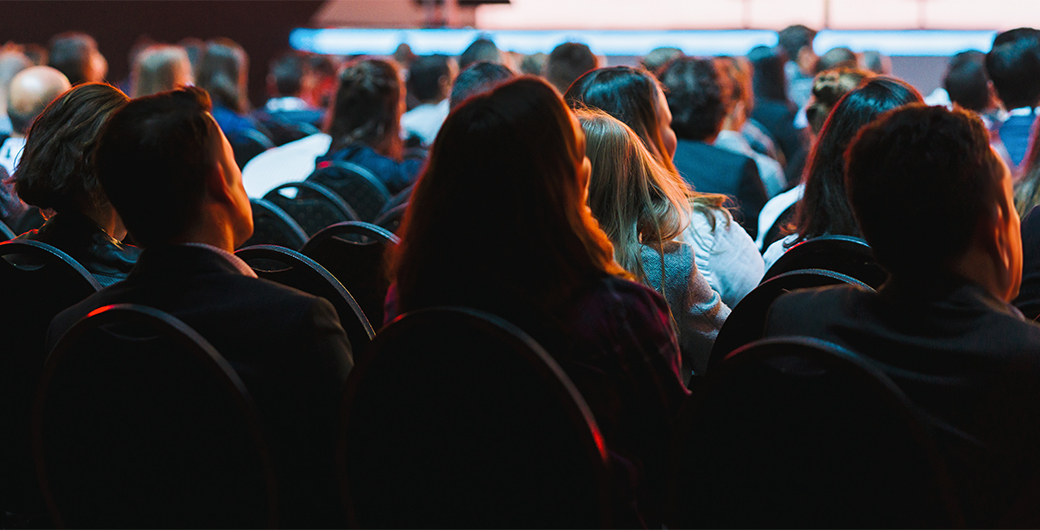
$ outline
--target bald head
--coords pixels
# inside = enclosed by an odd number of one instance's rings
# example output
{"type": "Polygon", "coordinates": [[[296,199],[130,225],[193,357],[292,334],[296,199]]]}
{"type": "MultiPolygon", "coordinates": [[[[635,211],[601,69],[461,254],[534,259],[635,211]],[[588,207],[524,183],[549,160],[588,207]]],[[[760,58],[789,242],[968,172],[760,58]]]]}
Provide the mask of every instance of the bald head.
{"type": "Polygon", "coordinates": [[[12,124],[15,136],[24,136],[33,120],[42,112],[51,101],[71,87],[69,81],[59,70],[46,66],[34,66],[21,71],[12,78],[8,94],[8,111],[12,124]]]}

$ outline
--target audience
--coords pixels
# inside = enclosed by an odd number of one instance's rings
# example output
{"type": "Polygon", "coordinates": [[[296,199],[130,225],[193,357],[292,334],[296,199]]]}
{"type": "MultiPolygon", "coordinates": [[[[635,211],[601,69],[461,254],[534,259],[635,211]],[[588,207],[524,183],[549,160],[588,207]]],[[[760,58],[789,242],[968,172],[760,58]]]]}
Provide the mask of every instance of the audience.
{"type": "Polygon", "coordinates": [[[145,248],[128,279],[105,289],[56,316],[47,335],[49,348],[77,321],[96,308],[115,303],[140,303],[170,313],[199,333],[234,367],[253,397],[269,434],[279,487],[281,523],[288,527],[329,527],[342,524],[335,492],[333,452],[337,403],[352,362],[350,346],[330,302],[256,278],[250,267],[230,253],[252,234],[252,213],[229,144],[211,114],[209,97],[194,87],[133,100],[112,116],[102,134],[95,157],[98,179],[135,240],[145,248]]]}
{"type": "Polygon", "coordinates": [[[1024,161],[1036,114],[1035,108],[1040,102],[1040,32],[1026,27],[999,34],[985,60],[986,71],[993,85],[997,96],[1009,116],[998,128],[998,134],[1010,157],[1013,171],[1024,161]]]}
{"type": "Polygon", "coordinates": [[[563,94],[575,80],[587,72],[596,69],[599,61],[586,44],[573,42],[566,42],[555,47],[549,55],[544,74],[546,79],[563,94]]]}
{"type": "Polygon", "coordinates": [[[409,69],[407,82],[408,92],[415,97],[419,104],[401,116],[401,125],[406,135],[418,137],[420,145],[427,146],[431,145],[441,125],[449,112],[449,97],[457,72],[456,64],[453,58],[441,55],[420,56],[414,61],[409,69]]]}
{"type": "Polygon", "coordinates": [[[798,109],[806,105],[810,96],[813,76],[818,72],[817,65],[819,58],[813,49],[813,43],[817,32],[803,25],[791,25],[779,32],[778,37],[778,44],[785,56],[785,62],[783,70],[787,80],[787,92],[791,100],[798,109]]]}
{"type": "Polygon", "coordinates": [[[25,136],[33,121],[53,100],[70,88],[69,80],[60,72],[54,68],[43,66],[26,68],[14,76],[8,90],[8,114],[12,122],[13,132],[0,147],[0,163],[10,174],[14,174],[19,162],[25,142],[25,136]]]}
{"type": "Polygon", "coordinates": [[[306,56],[291,50],[282,54],[271,61],[267,78],[267,89],[270,97],[262,109],[255,114],[263,125],[274,134],[273,140],[278,146],[301,138],[307,134],[301,135],[297,128],[304,128],[310,131],[322,125],[324,118],[324,109],[314,107],[304,98],[312,93],[317,81],[306,56]]]}
{"type": "Polygon", "coordinates": [[[577,110],[577,115],[586,137],[586,154],[590,161],[592,170],[589,181],[588,202],[593,215],[614,246],[615,260],[638,280],[662,294],[666,300],[676,324],[682,358],[682,372],[685,379],[705,372],[715,336],[730,312],[697,269],[693,248],[680,240],[688,223],[689,198],[685,190],[647,150],[639,137],[626,125],[600,110],[577,110]]]}
{"type": "MultiPolygon", "coordinates": [[[[849,203],[878,262],[890,273],[890,280],[876,293],[848,285],[783,294],[771,307],[766,336],[798,335],[821,338],[849,348],[885,372],[926,416],[954,485],[968,527],[1004,526],[1002,518],[1040,466],[1035,448],[1040,439],[1040,355],[1040,327],[1026,320],[1008,303],[1018,291],[1023,267],[1019,220],[1012,203],[1009,171],[989,146],[987,130],[981,120],[968,111],[914,105],[886,114],[860,132],[849,147],[847,182],[849,203]]],[[[1017,500],[1035,505],[1035,498],[1017,500]]]]}
{"type": "Polygon", "coordinates": [[[77,32],[69,32],[57,35],[51,40],[48,52],[48,65],[60,71],[69,81],[73,85],[90,82],[103,82],[108,71],[108,64],[105,58],[98,50],[96,41],[89,35],[77,32]]]}
{"type": "MultiPolygon", "coordinates": [[[[783,59],[774,49],[762,46],[751,49],[747,56],[753,66],[753,88],[755,104],[751,116],[767,130],[781,150],[786,161],[785,168],[788,182],[795,181],[800,174],[806,152],[806,139],[794,126],[795,114],[799,108],[789,99],[783,59]]],[[[811,78],[807,87],[811,93],[811,78]]]]}
{"type": "Polygon", "coordinates": [[[194,78],[191,64],[187,52],[179,46],[167,45],[150,45],[136,55],[131,76],[131,96],[135,98],[154,94],[193,84],[194,78]]]}
{"type": "Polygon", "coordinates": [[[469,97],[489,91],[516,76],[514,72],[504,65],[485,61],[481,61],[473,64],[460,72],[456,79],[451,91],[449,99],[449,106],[452,110],[459,106],[469,97]]]}
{"type": "Polygon", "coordinates": [[[139,248],[121,243],[126,236],[126,228],[98,181],[95,173],[94,154],[101,130],[108,118],[128,102],[129,98],[119,90],[107,84],[86,83],[75,86],[50,104],[34,122],[27,135],[24,154],[14,178],[16,191],[22,199],[48,213],[47,222],[38,229],[22,234],[19,238],[44,242],[64,251],[86,268],[105,287],[126,277],[139,256],[139,248]]]}

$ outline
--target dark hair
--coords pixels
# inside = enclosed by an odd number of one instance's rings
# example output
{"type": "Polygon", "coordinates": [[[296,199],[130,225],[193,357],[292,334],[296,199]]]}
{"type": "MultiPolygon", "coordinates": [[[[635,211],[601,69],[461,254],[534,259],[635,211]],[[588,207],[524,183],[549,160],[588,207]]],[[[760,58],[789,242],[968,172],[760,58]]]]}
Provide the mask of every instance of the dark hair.
{"type": "Polygon", "coordinates": [[[858,61],[854,52],[846,47],[835,47],[824,53],[819,59],[816,66],[817,73],[838,68],[858,68],[858,61]]]}
{"type": "Polygon", "coordinates": [[[458,61],[460,69],[464,69],[472,64],[483,61],[498,63],[502,63],[502,56],[496,44],[492,40],[482,37],[477,39],[467,47],[459,57],[458,61]]]}
{"type": "Polygon", "coordinates": [[[795,61],[798,59],[798,54],[801,49],[806,46],[811,47],[816,36],[817,32],[803,25],[793,25],[785,28],[778,33],[778,45],[786,54],[788,60],[795,61]]]}
{"type": "Polygon", "coordinates": [[[97,180],[94,169],[94,153],[102,128],[110,116],[128,102],[129,98],[117,88],[102,83],[86,83],[72,88],[49,104],[34,122],[27,133],[25,146],[14,179],[17,193],[22,200],[40,208],[58,211],[81,211],[86,207],[100,207],[108,202],[97,180]]]}
{"type": "Polygon", "coordinates": [[[402,227],[401,243],[395,251],[393,268],[402,312],[437,305],[461,305],[485,310],[508,317],[529,312],[550,316],[557,305],[590,279],[609,274],[629,277],[613,259],[613,247],[584,204],[586,184],[578,171],[586,155],[574,119],[555,89],[538,77],[525,76],[473,97],[449,115],[434,142],[427,167],[416,184],[402,227]]]}
{"type": "Polygon", "coordinates": [[[952,57],[943,80],[943,87],[946,91],[951,101],[966,109],[980,112],[985,110],[991,106],[991,97],[989,87],[989,80],[985,68],[985,54],[976,50],[971,50],[958,53],[952,57]]]}
{"type": "Polygon", "coordinates": [[[1040,32],[1036,29],[1028,27],[1020,27],[998,33],[994,38],[991,48],[999,46],[1006,43],[1026,38],[1031,39],[1036,39],[1040,38],[1040,32]]]}
{"type": "Polygon", "coordinates": [[[875,77],[872,73],[864,70],[843,68],[819,73],[813,80],[812,97],[805,111],[811,131],[815,134],[819,133],[829,115],[838,102],[845,94],[861,85],[865,79],[875,77]]]}
{"type": "Polygon", "coordinates": [[[859,130],[886,111],[909,104],[923,102],[922,97],[912,86],[894,78],[878,76],[845,95],[829,115],[809,156],[805,170],[805,191],[796,208],[795,227],[788,227],[787,231],[797,233],[798,241],[815,238],[826,234],[859,236],[859,230],[848,204],[845,187],[845,151],[859,130]]]}
{"type": "Polygon", "coordinates": [[[327,129],[332,139],[331,152],[353,143],[363,143],[386,157],[396,158],[400,156],[402,145],[399,133],[402,108],[403,89],[400,71],[395,63],[382,59],[363,58],[351,62],[341,71],[333,109],[327,129]]]}
{"type": "Polygon", "coordinates": [[[724,86],[720,81],[718,72],[712,60],[689,57],[679,57],[667,64],[659,73],[659,78],[666,91],[667,100],[673,116],[672,127],[679,138],[703,141],[711,139],[719,133],[727,111],[726,104],[730,96],[724,92],[724,86]]]}
{"type": "Polygon", "coordinates": [[[772,48],[764,46],[757,46],[748,52],[747,58],[753,63],[753,88],[756,100],[771,100],[789,104],[786,76],[783,58],[772,48]]]}
{"type": "Polygon", "coordinates": [[[987,73],[992,82],[998,96],[1008,110],[1028,106],[1035,106],[1040,100],[1040,40],[1033,33],[1026,36],[995,45],[986,56],[985,63],[987,73]]]}
{"type": "Polygon", "coordinates": [[[197,215],[205,193],[205,177],[212,169],[218,157],[217,145],[221,135],[220,129],[209,112],[212,107],[208,94],[198,87],[188,87],[132,100],[112,116],[102,133],[95,157],[98,178],[135,242],[143,246],[169,243],[189,229],[197,215]]]}
{"type": "Polygon", "coordinates": [[[269,73],[277,96],[281,97],[298,95],[303,87],[303,80],[310,72],[310,66],[305,58],[300,52],[290,51],[282,54],[273,59],[269,65],[269,73]]]}
{"type": "Polygon", "coordinates": [[[441,81],[442,78],[450,78],[451,72],[450,58],[443,55],[430,55],[417,57],[411,65],[408,72],[407,89],[419,102],[438,101],[443,97],[441,81]]]}
{"type": "Polygon", "coordinates": [[[545,69],[545,78],[562,93],[566,92],[569,86],[579,77],[585,73],[596,68],[597,64],[597,59],[588,46],[582,43],[566,42],[554,48],[550,54],[545,69]]]}
{"type": "Polygon", "coordinates": [[[657,72],[667,63],[677,57],[683,55],[682,49],[674,47],[659,47],[652,50],[640,59],[640,65],[645,69],[656,76],[657,72]]]}
{"type": "Polygon", "coordinates": [[[92,55],[97,51],[97,45],[95,39],[89,35],[81,32],[65,32],[53,37],[49,43],[48,65],[62,72],[68,79],[73,86],[87,81],[88,73],[91,68],[92,55]]]}
{"type": "Polygon", "coordinates": [[[892,111],[861,131],[849,147],[847,184],[849,200],[863,233],[879,263],[891,273],[923,277],[948,267],[950,261],[964,254],[982,221],[989,216],[995,204],[1005,205],[1001,198],[1005,166],[990,148],[987,130],[980,118],[967,110],[925,106],[920,104],[892,111]]]}
{"type": "Polygon", "coordinates": [[[497,63],[482,61],[473,64],[464,70],[456,77],[449,99],[450,108],[454,109],[471,97],[488,91],[517,76],[514,72],[505,66],[497,63]]]}
{"type": "Polygon", "coordinates": [[[248,111],[248,102],[246,88],[246,83],[248,68],[248,57],[242,47],[229,39],[217,39],[208,42],[199,63],[196,82],[198,86],[208,92],[214,105],[225,107],[237,113],[244,113],[248,111]]]}

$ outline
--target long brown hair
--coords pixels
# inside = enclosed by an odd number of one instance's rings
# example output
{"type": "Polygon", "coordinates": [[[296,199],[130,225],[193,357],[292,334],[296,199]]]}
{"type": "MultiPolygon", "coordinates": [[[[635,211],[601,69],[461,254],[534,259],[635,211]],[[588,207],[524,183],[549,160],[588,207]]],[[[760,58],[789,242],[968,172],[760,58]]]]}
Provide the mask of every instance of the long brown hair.
{"type": "Polygon", "coordinates": [[[402,312],[435,305],[459,305],[475,307],[508,316],[518,311],[531,310],[549,313],[589,280],[607,275],[631,278],[613,259],[613,247],[585,204],[584,138],[556,90],[541,79],[524,76],[468,100],[449,115],[433,144],[428,164],[416,185],[401,230],[402,241],[391,258],[402,312]]]}
{"type": "Polygon", "coordinates": [[[403,107],[404,85],[400,70],[395,62],[380,59],[364,58],[350,63],[340,72],[333,110],[329,115],[327,131],[332,138],[330,152],[343,148],[352,143],[363,143],[382,155],[399,160],[403,149],[400,133],[400,123],[403,107]]]}

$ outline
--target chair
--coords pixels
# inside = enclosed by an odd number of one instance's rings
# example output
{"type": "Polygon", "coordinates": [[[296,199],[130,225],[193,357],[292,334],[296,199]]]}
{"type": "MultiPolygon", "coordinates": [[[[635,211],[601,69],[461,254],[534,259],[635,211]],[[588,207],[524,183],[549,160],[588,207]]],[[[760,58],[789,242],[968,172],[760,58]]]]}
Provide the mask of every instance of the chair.
{"type": "Polygon", "coordinates": [[[790,271],[804,269],[823,269],[841,273],[856,279],[875,289],[879,288],[887,279],[887,272],[878,265],[869,246],[861,239],[849,236],[833,235],[806,240],[791,247],[771,266],[764,276],[764,281],[790,271]]]}
{"type": "Polygon", "coordinates": [[[902,391],[881,371],[865,359],[825,341],[798,337],[757,341],[734,352],[708,373],[701,391],[691,395],[676,421],[667,527],[734,528],[908,528],[959,527],[963,524],[950,480],[922,419],[902,391]]]}
{"type": "Polygon", "coordinates": [[[262,245],[243,248],[236,251],[236,255],[250,265],[260,278],[298,289],[307,293],[324,298],[334,306],[353,349],[360,350],[371,340],[375,333],[364,313],[350,294],[336,278],[315,261],[295,251],[281,247],[268,245],[262,245]]]}
{"type": "Polygon", "coordinates": [[[242,129],[226,135],[232,148],[236,162],[240,168],[244,168],[247,162],[266,150],[274,147],[274,143],[269,138],[259,131],[254,129],[242,129]]]}
{"type": "Polygon", "coordinates": [[[386,253],[389,246],[398,244],[399,239],[387,230],[368,223],[358,222],[345,222],[330,226],[316,234],[302,247],[301,252],[319,263],[335,276],[353,296],[368,318],[377,327],[382,326],[384,312],[383,308],[390,282],[386,274],[386,253]]]}
{"type": "Polygon", "coordinates": [[[572,528],[605,527],[609,524],[606,451],[595,421],[583,399],[560,367],[536,342],[514,326],[494,316],[466,308],[433,308],[404,315],[381,331],[350,374],[344,398],[337,456],[343,494],[351,524],[364,528],[572,528]]]}
{"type": "Polygon", "coordinates": [[[17,234],[15,234],[11,228],[7,226],[4,222],[0,221],[0,241],[6,241],[15,238],[17,234]]]}
{"type": "Polygon", "coordinates": [[[763,243],[761,248],[765,250],[776,241],[786,236],[783,233],[783,227],[793,222],[798,203],[796,202],[785,209],[767,230],[765,236],[763,236],[763,243]]]}
{"type": "Polygon", "coordinates": [[[734,308],[718,333],[709,358],[708,369],[709,373],[713,366],[731,352],[744,345],[763,337],[769,308],[778,297],[792,290],[819,287],[844,283],[873,291],[871,287],[856,279],[837,272],[818,269],[807,269],[787,272],[765,281],[745,296],[734,308]]]}
{"type": "Polygon", "coordinates": [[[30,425],[33,395],[46,358],[45,339],[49,323],[55,315],[99,290],[101,286],[89,272],[67,254],[47,244],[30,240],[11,240],[0,243],[0,287],[3,293],[3,301],[0,305],[0,334],[3,338],[3,345],[0,349],[0,424],[4,433],[0,436],[0,513],[7,511],[24,515],[41,514],[46,510],[40,495],[32,459],[30,425]]]}
{"type": "Polygon", "coordinates": [[[295,220],[307,234],[314,234],[326,227],[341,222],[359,220],[358,216],[346,202],[327,187],[311,182],[295,182],[281,185],[273,189],[264,195],[264,199],[281,208],[295,220]]]}
{"type": "Polygon", "coordinates": [[[385,211],[377,217],[373,223],[397,235],[397,233],[405,213],[407,209],[408,203],[404,203],[385,211]]]}
{"type": "Polygon", "coordinates": [[[321,164],[306,180],[324,185],[342,197],[354,210],[362,221],[370,222],[377,217],[391,197],[390,193],[382,182],[368,169],[356,164],[348,162],[327,162],[321,164]]]}
{"type": "Polygon", "coordinates": [[[250,199],[252,209],[254,229],[252,236],[241,247],[260,245],[276,245],[292,249],[299,249],[308,240],[308,235],[292,217],[278,206],[265,199],[250,199]]]}
{"type": "Polygon", "coordinates": [[[277,523],[277,495],[271,458],[252,398],[231,366],[206,340],[176,318],[152,308],[128,303],[103,307],[80,321],[63,336],[47,361],[38,390],[33,419],[33,440],[40,480],[53,518],[59,527],[158,528],[274,527],[277,523]]]}

